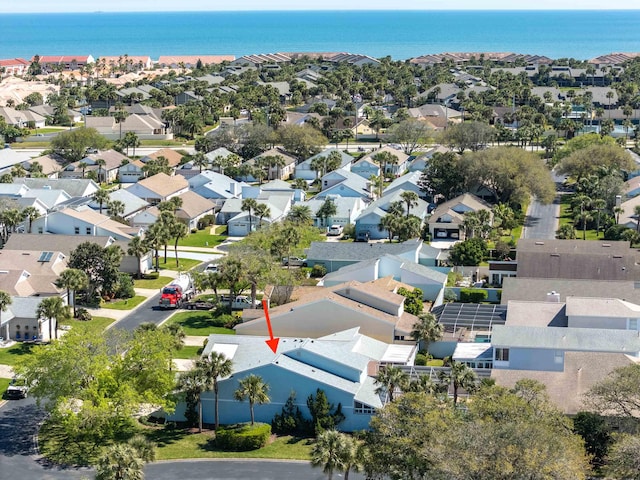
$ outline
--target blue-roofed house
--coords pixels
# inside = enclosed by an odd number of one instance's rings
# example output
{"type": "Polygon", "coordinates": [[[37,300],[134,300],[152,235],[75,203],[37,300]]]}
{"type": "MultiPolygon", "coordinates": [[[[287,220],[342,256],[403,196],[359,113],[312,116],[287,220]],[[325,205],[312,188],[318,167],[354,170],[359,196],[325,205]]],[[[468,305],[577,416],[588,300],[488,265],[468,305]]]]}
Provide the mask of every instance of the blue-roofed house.
{"type": "Polygon", "coordinates": [[[371,197],[371,186],[369,181],[351,172],[344,170],[338,170],[325,175],[322,179],[323,190],[313,198],[322,199],[330,196],[353,197],[360,198],[364,201],[370,201],[371,197]]]}
{"type": "MultiPolygon", "coordinates": [[[[385,229],[380,228],[381,219],[386,215],[392,203],[399,202],[406,206],[403,201],[401,195],[402,191],[398,190],[386,195],[370,204],[355,221],[355,234],[357,238],[368,233],[368,239],[382,239],[389,238],[389,232],[385,229]]],[[[421,222],[426,218],[429,206],[424,200],[418,199],[416,205],[412,207],[409,213],[418,217],[421,222]]]]}
{"type": "Polygon", "coordinates": [[[188,179],[190,190],[205,198],[209,199],[215,203],[217,208],[221,208],[227,200],[235,198],[242,198],[242,191],[244,187],[250,186],[244,182],[239,182],[225,175],[207,170],[199,174],[188,179]]]}
{"type": "Polygon", "coordinates": [[[372,176],[379,176],[381,170],[380,165],[373,160],[368,156],[357,161],[351,165],[350,171],[353,173],[358,175],[363,178],[368,180],[372,176]]]}
{"type": "Polygon", "coordinates": [[[345,226],[349,224],[353,224],[355,220],[366,207],[366,203],[361,198],[353,197],[328,196],[323,198],[314,198],[308,201],[300,202],[296,203],[296,205],[308,206],[312,213],[312,218],[314,226],[321,228],[330,226],[335,224],[345,226]],[[336,207],[336,214],[326,219],[326,224],[323,223],[323,219],[315,215],[326,200],[332,200],[336,207]]]}
{"type": "Polygon", "coordinates": [[[399,177],[389,184],[383,191],[383,197],[395,193],[395,192],[412,191],[422,198],[425,198],[425,192],[421,190],[419,183],[422,173],[415,171],[399,177]]]}
{"type": "MultiPolygon", "coordinates": [[[[305,400],[311,395],[315,395],[318,389],[323,390],[329,402],[340,406],[345,419],[338,425],[338,429],[348,432],[367,429],[370,421],[376,410],[384,407],[386,395],[376,393],[377,388],[373,377],[380,365],[412,366],[415,358],[415,346],[405,345],[391,345],[360,334],[358,327],[317,338],[303,338],[281,337],[275,354],[267,345],[263,336],[225,335],[209,335],[203,356],[216,352],[224,355],[231,360],[233,370],[231,375],[219,381],[219,418],[222,423],[229,424],[249,421],[250,414],[248,402],[239,402],[233,397],[240,381],[251,374],[260,376],[269,387],[270,403],[254,406],[255,421],[270,423],[274,416],[280,412],[293,390],[296,396],[294,403],[306,418],[311,417],[305,400]]],[[[202,395],[204,423],[214,423],[213,391],[202,395]]],[[[180,404],[170,419],[180,420],[184,418],[184,404],[180,404]]]]}
{"type": "Polygon", "coordinates": [[[435,153],[446,153],[450,151],[449,149],[443,146],[439,146],[430,150],[414,158],[410,162],[408,169],[409,172],[413,172],[418,171],[422,172],[424,170],[435,153]]]}
{"type": "Polygon", "coordinates": [[[251,231],[255,231],[261,228],[261,226],[267,226],[275,222],[284,220],[291,208],[292,202],[293,190],[290,194],[278,192],[264,192],[260,194],[256,200],[258,204],[266,204],[269,208],[269,214],[260,219],[253,211],[250,218],[248,211],[242,211],[242,201],[236,202],[240,207],[240,211],[234,216],[227,221],[228,232],[228,236],[241,237],[248,235],[251,231]]]}
{"type": "Polygon", "coordinates": [[[318,158],[322,157],[326,157],[332,153],[335,152],[339,154],[341,158],[341,162],[338,169],[344,169],[348,170],[355,159],[350,155],[341,150],[334,148],[328,148],[323,151],[299,163],[295,168],[294,178],[301,178],[310,181],[312,181],[318,178],[318,172],[311,168],[311,164],[318,158]]]}
{"type": "Polygon", "coordinates": [[[368,282],[386,278],[391,278],[396,281],[422,290],[424,301],[435,301],[446,286],[448,268],[428,267],[402,257],[387,254],[379,257],[346,266],[326,275],[323,280],[324,287],[329,287],[354,280],[361,282],[368,282]]]}
{"type": "Polygon", "coordinates": [[[289,183],[279,179],[275,179],[261,185],[259,187],[260,192],[272,192],[289,193],[293,192],[293,202],[300,202],[305,200],[306,194],[304,190],[296,188],[291,188],[294,186],[289,183]]]}
{"type": "Polygon", "coordinates": [[[385,165],[385,175],[394,177],[402,175],[408,168],[410,156],[401,151],[389,146],[384,146],[369,153],[360,159],[351,166],[351,171],[358,174],[364,178],[368,179],[373,175],[379,176],[381,171],[381,167],[379,163],[374,160],[375,156],[382,153],[389,153],[396,158],[396,163],[389,163],[385,165]]]}
{"type": "MultiPolygon", "coordinates": [[[[116,201],[121,201],[124,205],[124,211],[122,215],[123,219],[129,219],[149,206],[149,203],[133,194],[125,189],[118,189],[109,193],[109,202],[116,201]]],[[[92,200],[88,205],[95,210],[99,210],[100,204],[92,200]]],[[[103,210],[106,210],[106,207],[103,203],[103,210]]]]}

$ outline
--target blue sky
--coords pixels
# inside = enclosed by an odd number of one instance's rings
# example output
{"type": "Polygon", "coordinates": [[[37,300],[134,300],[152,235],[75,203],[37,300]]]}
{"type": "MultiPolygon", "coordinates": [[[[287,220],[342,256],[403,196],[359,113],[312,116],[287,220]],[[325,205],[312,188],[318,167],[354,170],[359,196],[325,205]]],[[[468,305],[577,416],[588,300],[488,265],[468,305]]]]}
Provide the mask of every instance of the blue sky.
{"type": "Polygon", "coordinates": [[[427,10],[431,9],[446,10],[458,9],[463,10],[519,9],[523,10],[572,9],[629,9],[629,2],[616,2],[618,6],[599,0],[458,0],[454,2],[442,0],[351,0],[347,2],[343,0],[308,0],[304,2],[297,0],[237,0],[220,5],[223,2],[207,0],[184,0],[177,2],[173,0],[112,0],[100,3],[83,0],[29,0],[18,3],[10,0],[3,0],[0,4],[0,13],[45,12],[90,12],[99,10],[112,12],[123,11],[164,11],[267,10],[361,10],[384,9],[427,10]]]}

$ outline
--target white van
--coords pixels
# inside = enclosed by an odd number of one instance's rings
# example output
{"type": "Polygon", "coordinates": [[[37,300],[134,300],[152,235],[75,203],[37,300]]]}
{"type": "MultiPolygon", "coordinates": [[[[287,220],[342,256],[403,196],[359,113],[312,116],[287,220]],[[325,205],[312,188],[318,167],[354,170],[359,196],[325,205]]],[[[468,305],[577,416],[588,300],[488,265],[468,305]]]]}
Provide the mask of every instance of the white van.
{"type": "Polygon", "coordinates": [[[329,229],[327,233],[327,235],[332,236],[337,236],[342,235],[343,231],[343,227],[342,225],[334,224],[329,229]]]}

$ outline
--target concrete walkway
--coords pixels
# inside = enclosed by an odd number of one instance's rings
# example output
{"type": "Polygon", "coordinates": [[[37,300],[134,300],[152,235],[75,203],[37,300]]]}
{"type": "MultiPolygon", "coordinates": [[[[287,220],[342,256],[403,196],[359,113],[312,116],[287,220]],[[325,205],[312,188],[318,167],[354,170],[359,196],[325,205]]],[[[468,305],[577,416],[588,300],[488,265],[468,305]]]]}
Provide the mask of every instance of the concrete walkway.
{"type": "Polygon", "coordinates": [[[203,346],[204,342],[208,337],[206,336],[186,336],[184,340],[184,345],[187,346],[203,346]]]}

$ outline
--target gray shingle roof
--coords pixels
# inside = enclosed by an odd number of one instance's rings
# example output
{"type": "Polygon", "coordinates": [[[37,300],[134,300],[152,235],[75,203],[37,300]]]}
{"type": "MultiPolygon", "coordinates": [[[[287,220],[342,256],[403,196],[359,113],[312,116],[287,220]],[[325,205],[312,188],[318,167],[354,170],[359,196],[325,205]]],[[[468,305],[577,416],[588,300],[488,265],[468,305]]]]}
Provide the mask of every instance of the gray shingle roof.
{"type": "Polygon", "coordinates": [[[387,254],[395,255],[418,250],[421,246],[422,242],[418,240],[408,240],[407,242],[401,243],[384,243],[338,242],[313,242],[307,253],[307,258],[310,260],[355,261],[360,261],[378,257],[387,254]]]}

